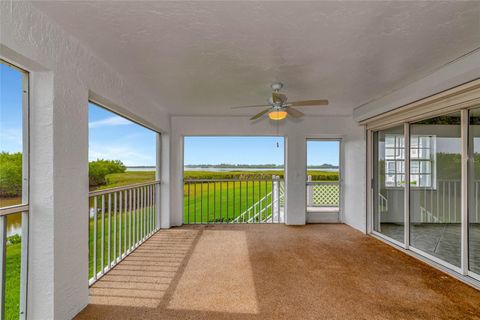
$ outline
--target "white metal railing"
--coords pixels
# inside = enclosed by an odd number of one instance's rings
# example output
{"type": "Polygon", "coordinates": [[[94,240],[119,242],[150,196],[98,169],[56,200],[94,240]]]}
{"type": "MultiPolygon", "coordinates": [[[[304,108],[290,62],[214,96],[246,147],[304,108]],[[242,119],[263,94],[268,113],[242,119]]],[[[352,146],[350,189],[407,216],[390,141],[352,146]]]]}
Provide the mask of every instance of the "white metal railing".
{"type": "Polygon", "coordinates": [[[338,207],[340,200],[340,181],[312,181],[310,174],[307,179],[307,207],[338,207]]]}
{"type": "MultiPolygon", "coordinates": [[[[410,200],[413,209],[412,214],[412,222],[431,223],[461,223],[461,180],[438,180],[436,184],[435,188],[411,188],[410,200]]],[[[474,181],[472,185],[473,189],[469,196],[473,199],[474,206],[470,208],[469,217],[469,221],[473,223],[480,223],[480,181],[474,181]]],[[[399,190],[388,190],[383,190],[386,194],[379,193],[379,201],[378,205],[381,213],[388,214],[388,199],[395,196],[396,191],[398,196],[399,190]]]]}
{"type": "MultiPolygon", "coordinates": [[[[11,207],[0,208],[0,240],[1,244],[0,251],[0,319],[5,319],[6,297],[6,292],[7,274],[6,263],[9,258],[7,247],[9,245],[7,242],[7,220],[9,216],[16,214],[22,214],[21,226],[21,237],[20,274],[20,288],[9,288],[14,294],[18,294],[17,298],[19,298],[19,311],[18,318],[22,319],[26,319],[26,299],[27,277],[28,242],[29,209],[29,205],[16,205],[11,207]]],[[[15,283],[15,281],[11,281],[11,283],[15,283]]],[[[17,316],[12,317],[17,319],[17,316]]]]}
{"type": "Polygon", "coordinates": [[[89,284],[91,285],[107,272],[159,229],[159,181],[89,192],[90,213],[89,234],[89,246],[90,252],[89,259],[90,277],[89,284]]]}
{"type": "Polygon", "coordinates": [[[277,176],[273,176],[271,180],[261,179],[192,179],[184,181],[184,224],[224,223],[284,223],[282,205],[283,207],[282,180],[277,176]]]}
{"type": "Polygon", "coordinates": [[[379,200],[379,212],[387,212],[388,210],[388,198],[387,198],[380,193],[378,194],[379,200]]]}

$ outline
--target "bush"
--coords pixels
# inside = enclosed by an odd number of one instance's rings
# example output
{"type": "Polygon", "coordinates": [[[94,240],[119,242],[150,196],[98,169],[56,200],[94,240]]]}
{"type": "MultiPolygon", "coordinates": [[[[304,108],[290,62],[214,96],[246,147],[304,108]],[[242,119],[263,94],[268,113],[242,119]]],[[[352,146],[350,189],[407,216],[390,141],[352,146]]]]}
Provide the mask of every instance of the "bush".
{"type": "Polygon", "coordinates": [[[5,197],[16,197],[21,196],[22,188],[22,153],[16,153],[0,152],[0,196],[5,197]]]}
{"type": "Polygon", "coordinates": [[[17,234],[10,236],[6,238],[6,241],[8,245],[12,245],[21,243],[21,236],[17,234]]]}
{"type": "MultiPolygon", "coordinates": [[[[225,171],[221,172],[207,171],[184,171],[184,180],[212,179],[229,179],[252,180],[272,179],[273,175],[279,176],[282,180],[284,177],[284,170],[267,170],[265,171],[225,171]]],[[[308,175],[312,175],[312,180],[317,181],[337,181],[339,176],[337,172],[332,172],[316,170],[308,170],[308,175]]]]}
{"type": "Polygon", "coordinates": [[[126,168],[121,161],[117,160],[109,160],[97,159],[99,160],[89,162],[89,186],[97,186],[106,184],[106,175],[116,173],[122,173],[126,171],[126,168]]]}

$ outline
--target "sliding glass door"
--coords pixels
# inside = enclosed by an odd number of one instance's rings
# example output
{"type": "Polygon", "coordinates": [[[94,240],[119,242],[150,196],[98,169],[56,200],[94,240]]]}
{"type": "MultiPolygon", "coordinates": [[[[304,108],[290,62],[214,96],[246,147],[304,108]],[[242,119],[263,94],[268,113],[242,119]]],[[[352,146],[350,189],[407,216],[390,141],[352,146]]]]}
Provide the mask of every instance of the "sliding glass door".
{"type": "Polygon", "coordinates": [[[448,115],[431,118],[410,124],[410,243],[412,247],[457,267],[461,267],[461,198],[462,194],[461,185],[462,153],[461,124],[461,115],[459,111],[448,115]]]}
{"type": "Polygon", "coordinates": [[[373,197],[374,201],[373,226],[373,230],[392,239],[402,243],[404,242],[404,210],[405,176],[405,154],[404,131],[403,125],[387,129],[374,132],[374,141],[373,145],[374,155],[374,172],[373,197]]]}

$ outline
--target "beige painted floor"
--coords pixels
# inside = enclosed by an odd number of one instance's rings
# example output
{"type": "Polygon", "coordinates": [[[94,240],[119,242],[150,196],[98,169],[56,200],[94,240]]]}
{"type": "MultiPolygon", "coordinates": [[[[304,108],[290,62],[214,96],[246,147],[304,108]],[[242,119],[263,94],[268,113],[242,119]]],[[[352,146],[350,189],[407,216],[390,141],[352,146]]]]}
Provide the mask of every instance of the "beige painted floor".
{"type": "Polygon", "coordinates": [[[431,267],[345,225],[311,225],[296,227],[281,225],[223,225],[177,228],[159,232],[117,266],[91,288],[90,304],[78,315],[77,319],[480,319],[480,292],[436,270],[431,267]]]}

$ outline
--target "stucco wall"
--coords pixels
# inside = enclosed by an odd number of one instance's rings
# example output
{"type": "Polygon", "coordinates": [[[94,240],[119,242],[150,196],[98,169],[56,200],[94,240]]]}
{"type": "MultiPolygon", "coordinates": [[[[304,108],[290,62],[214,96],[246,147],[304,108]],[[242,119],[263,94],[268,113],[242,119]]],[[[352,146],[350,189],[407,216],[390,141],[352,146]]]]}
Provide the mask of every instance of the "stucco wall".
{"type": "MultiPolygon", "coordinates": [[[[305,202],[306,138],[342,138],[344,150],[343,169],[343,183],[344,201],[342,221],[361,231],[365,231],[365,146],[364,129],[353,121],[351,117],[306,117],[300,120],[288,120],[280,124],[278,128],[278,134],[286,137],[286,186],[287,198],[286,202],[287,224],[304,224],[306,220],[305,211],[305,202]]],[[[182,202],[183,186],[182,182],[183,166],[183,137],[195,135],[277,135],[277,128],[273,123],[267,120],[252,122],[246,117],[172,117],[171,122],[172,135],[171,162],[171,187],[172,225],[182,225],[182,202]]]]}
{"type": "Polygon", "coordinates": [[[88,124],[87,105],[89,96],[161,132],[169,130],[169,118],[135,83],[127,83],[122,76],[110,68],[107,63],[99,59],[86,47],[66,34],[47,17],[25,2],[1,1],[0,6],[0,55],[5,59],[29,71],[31,76],[30,147],[31,158],[30,185],[30,230],[28,312],[30,319],[70,319],[88,303],[88,124]]]}

